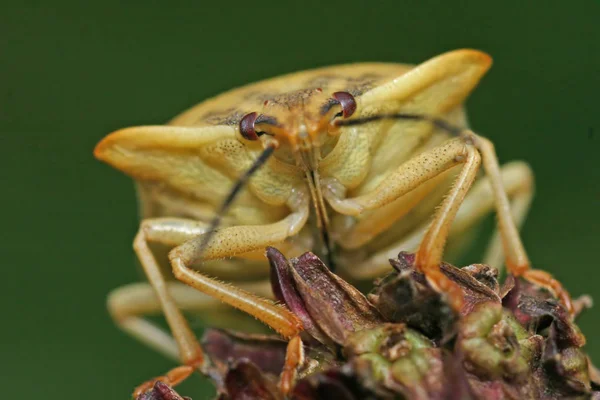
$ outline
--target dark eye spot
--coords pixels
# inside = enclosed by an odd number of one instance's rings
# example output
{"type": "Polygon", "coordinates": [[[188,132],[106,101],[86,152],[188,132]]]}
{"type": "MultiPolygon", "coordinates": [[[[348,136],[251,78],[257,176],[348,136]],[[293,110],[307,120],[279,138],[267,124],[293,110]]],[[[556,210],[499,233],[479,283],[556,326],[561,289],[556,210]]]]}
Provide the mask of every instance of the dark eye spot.
{"type": "Polygon", "coordinates": [[[248,140],[257,140],[259,136],[255,130],[255,122],[259,115],[255,112],[247,114],[240,120],[239,126],[240,132],[243,137],[248,140]]]}
{"type": "Polygon", "coordinates": [[[333,92],[333,98],[338,101],[342,108],[342,114],[344,118],[347,118],[354,114],[357,106],[355,98],[350,93],[346,92],[333,92]]]}

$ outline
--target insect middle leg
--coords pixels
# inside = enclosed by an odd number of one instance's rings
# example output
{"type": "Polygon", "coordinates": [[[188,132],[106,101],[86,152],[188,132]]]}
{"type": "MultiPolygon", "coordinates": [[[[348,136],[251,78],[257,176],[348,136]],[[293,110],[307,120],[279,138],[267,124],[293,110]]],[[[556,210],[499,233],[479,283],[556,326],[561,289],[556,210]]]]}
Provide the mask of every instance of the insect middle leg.
{"type": "MultiPolygon", "coordinates": [[[[162,313],[161,304],[152,286],[146,282],[137,282],[117,288],[110,293],[107,300],[107,305],[111,315],[121,329],[140,341],[173,361],[180,362],[178,346],[174,338],[160,327],[149,321],[145,317],[162,313]]],[[[199,292],[193,288],[179,282],[166,282],[167,290],[179,310],[192,312],[196,314],[207,312],[222,314],[224,306],[219,300],[199,292]]],[[[271,287],[269,281],[263,281],[239,284],[243,290],[265,297],[271,296],[271,287]]]]}
{"type": "Polygon", "coordinates": [[[502,184],[499,165],[493,145],[490,141],[471,132],[465,132],[464,137],[474,145],[482,154],[484,169],[490,180],[495,200],[498,223],[498,227],[506,257],[506,263],[508,271],[515,276],[520,276],[552,292],[563,304],[573,316],[574,308],[570,295],[554,277],[545,271],[530,268],[531,264],[523,246],[516,224],[511,215],[510,203],[502,184]]]}
{"type": "MultiPolygon", "coordinates": [[[[161,312],[161,306],[152,286],[144,282],[138,282],[118,288],[111,292],[108,298],[108,306],[112,316],[119,324],[122,329],[146,344],[174,361],[179,362],[179,353],[177,344],[173,337],[143,317],[161,312]]],[[[198,313],[209,311],[223,313],[223,304],[218,300],[199,292],[193,288],[179,282],[167,282],[167,290],[180,310],[198,313]]],[[[298,366],[303,362],[303,353],[301,339],[297,336],[291,340],[287,350],[286,361],[281,374],[281,383],[282,391],[288,390],[295,379],[298,366]]],[[[159,380],[172,386],[176,385],[187,378],[195,369],[190,366],[180,366],[172,369],[164,375],[153,378],[139,385],[134,391],[134,397],[148,390],[159,380]]],[[[268,281],[239,284],[244,290],[266,297],[271,295],[271,287],[268,281]]]]}

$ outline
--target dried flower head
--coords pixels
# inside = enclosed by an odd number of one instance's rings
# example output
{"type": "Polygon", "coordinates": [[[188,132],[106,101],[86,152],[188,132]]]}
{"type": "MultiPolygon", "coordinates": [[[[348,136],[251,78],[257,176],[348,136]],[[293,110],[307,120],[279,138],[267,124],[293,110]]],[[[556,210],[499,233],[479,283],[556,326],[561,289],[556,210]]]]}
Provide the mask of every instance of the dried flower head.
{"type": "MultiPolygon", "coordinates": [[[[391,260],[393,272],[377,282],[368,297],[333,273],[312,253],[288,260],[276,249],[268,248],[267,253],[271,266],[272,287],[276,298],[298,316],[305,329],[302,336],[304,358],[294,375],[293,385],[283,394],[278,383],[280,373],[285,369],[287,343],[278,337],[269,335],[249,335],[219,330],[208,330],[203,337],[203,345],[213,364],[211,377],[218,387],[220,399],[385,399],[502,399],[533,398],[537,399],[588,398],[597,395],[599,375],[582,349],[585,339],[564,307],[546,291],[528,282],[507,277],[503,285],[499,285],[497,269],[479,264],[459,268],[446,264],[441,265],[442,272],[461,287],[465,300],[463,308],[456,312],[448,304],[445,297],[430,286],[424,276],[413,268],[414,255],[401,252],[396,260],[391,260]]],[[[171,388],[157,385],[138,400],[159,400],[181,399],[171,388]]],[[[575,304],[580,311],[587,302],[585,298],[575,304]]]]}

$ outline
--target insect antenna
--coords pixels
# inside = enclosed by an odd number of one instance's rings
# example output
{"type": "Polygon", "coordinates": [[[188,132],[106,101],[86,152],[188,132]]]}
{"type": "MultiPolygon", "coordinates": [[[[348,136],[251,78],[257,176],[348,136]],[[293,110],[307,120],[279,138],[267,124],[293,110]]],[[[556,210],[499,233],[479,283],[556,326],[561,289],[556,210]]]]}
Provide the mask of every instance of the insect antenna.
{"type": "Polygon", "coordinates": [[[201,244],[199,254],[202,254],[213,236],[223,217],[237,196],[246,185],[249,180],[260,167],[265,164],[273,153],[276,147],[274,144],[269,144],[262,152],[253,163],[236,182],[221,205],[218,211],[212,220],[201,244]]]}
{"type": "Polygon", "coordinates": [[[388,113],[384,114],[381,114],[345,120],[338,120],[333,123],[337,126],[354,126],[382,120],[401,120],[424,121],[429,122],[436,127],[446,131],[455,136],[460,136],[465,130],[456,126],[455,126],[441,118],[431,116],[422,114],[402,113],[388,113]]]}

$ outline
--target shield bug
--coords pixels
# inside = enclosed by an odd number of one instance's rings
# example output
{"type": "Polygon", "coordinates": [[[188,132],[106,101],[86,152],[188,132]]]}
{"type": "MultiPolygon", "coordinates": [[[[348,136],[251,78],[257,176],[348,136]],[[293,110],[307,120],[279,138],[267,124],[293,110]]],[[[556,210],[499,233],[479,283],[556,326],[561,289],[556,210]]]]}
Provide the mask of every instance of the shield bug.
{"type": "Polygon", "coordinates": [[[207,100],[181,114],[164,126],[142,126],[119,130],[104,138],[95,149],[96,157],[127,173],[136,181],[142,220],[133,246],[149,282],[119,289],[109,296],[109,309],[119,326],[134,336],[187,365],[202,368],[206,363],[201,349],[181,310],[209,311],[218,299],[255,317],[286,337],[294,337],[303,329],[300,320],[287,309],[258,294],[268,293],[267,282],[251,285],[238,282],[268,276],[268,265],[263,254],[265,247],[275,245],[288,257],[310,250],[327,260],[328,265],[349,279],[369,279],[389,271],[388,260],[403,250],[416,250],[415,266],[458,309],[463,299],[460,289],[440,272],[439,266],[447,239],[457,238],[488,212],[496,210],[499,227],[484,263],[498,266],[503,258],[510,273],[545,286],[571,308],[569,296],[549,274],[532,268],[517,231],[532,198],[533,177],[527,164],[515,161],[500,168],[491,142],[467,129],[463,103],[492,63],[489,56],[476,50],[457,50],[437,56],[415,67],[401,64],[370,63],[333,66],[295,73],[238,88],[207,100]],[[170,337],[142,317],[160,307],[174,336],[170,337]],[[178,283],[166,283],[165,267],[171,270],[178,283]],[[160,245],[170,251],[168,257],[161,257],[160,245]],[[482,164],[486,177],[475,180],[482,164]],[[179,281],[206,295],[202,297],[179,281]]]}

